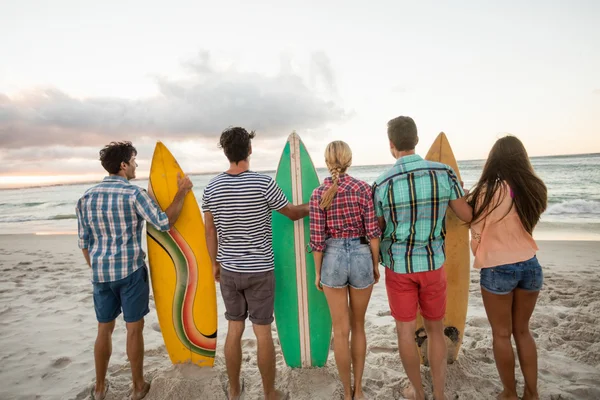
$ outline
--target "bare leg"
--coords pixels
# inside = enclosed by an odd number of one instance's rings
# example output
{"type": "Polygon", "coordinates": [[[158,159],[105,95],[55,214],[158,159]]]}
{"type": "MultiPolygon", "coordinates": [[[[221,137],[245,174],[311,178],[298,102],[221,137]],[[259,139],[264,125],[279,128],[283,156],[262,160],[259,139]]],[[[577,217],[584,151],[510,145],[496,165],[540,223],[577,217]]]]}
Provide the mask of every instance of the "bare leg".
{"type": "Polygon", "coordinates": [[[271,330],[271,324],[267,325],[260,325],[254,324],[253,327],[257,339],[258,365],[262,378],[264,394],[266,400],[277,400],[283,398],[283,394],[275,389],[276,366],[275,353],[271,330]]]}
{"type": "Polygon", "coordinates": [[[498,395],[498,399],[507,400],[518,400],[516,389],[515,370],[515,361],[514,354],[511,342],[512,326],[512,315],[513,293],[503,295],[499,295],[489,292],[482,288],[481,290],[484,306],[492,329],[493,339],[493,350],[497,368],[503,387],[503,391],[498,395]]]}
{"type": "Polygon", "coordinates": [[[107,323],[98,323],[98,331],[94,349],[94,353],[96,376],[96,384],[94,392],[94,397],[98,399],[104,399],[106,384],[105,380],[110,358],[112,353],[112,335],[115,325],[115,320],[107,323]]]}
{"type": "Polygon", "coordinates": [[[348,288],[331,288],[323,286],[323,289],[329,306],[332,319],[332,323],[334,339],[334,353],[339,375],[344,389],[344,400],[352,400],[351,373],[351,359],[349,342],[350,328],[348,302],[348,288]]]}
{"type": "Polygon", "coordinates": [[[144,318],[140,320],[132,323],[126,323],[127,333],[127,354],[130,362],[132,374],[133,388],[132,398],[137,400],[143,398],[149,389],[149,384],[144,381],[143,372],[144,346],[143,332],[144,324],[144,318]]]}
{"type": "Polygon", "coordinates": [[[536,344],[529,329],[529,322],[537,301],[539,292],[534,292],[517,289],[514,292],[514,297],[512,313],[512,328],[513,334],[516,344],[520,365],[525,381],[525,388],[523,400],[535,400],[539,399],[537,388],[537,377],[538,373],[536,344]]]}
{"type": "Polygon", "coordinates": [[[447,366],[447,349],[444,332],[444,325],[442,320],[436,321],[431,321],[424,319],[424,324],[428,340],[428,356],[433,384],[433,392],[435,400],[441,400],[445,399],[445,386],[447,366]]]}
{"type": "Polygon", "coordinates": [[[228,330],[224,349],[226,365],[229,383],[229,398],[233,399],[237,398],[240,394],[241,389],[240,384],[240,376],[242,357],[241,340],[245,327],[245,321],[228,321],[228,330]]]}
{"type": "Polygon", "coordinates": [[[359,400],[363,399],[362,382],[366,353],[365,315],[372,292],[373,286],[363,289],[355,289],[349,286],[350,308],[351,342],[352,364],[354,379],[354,399],[359,400]]]}
{"type": "Polygon", "coordinates": [[[424,400],[425,398],[420,371],[420,360],[415,342],[416,320],[409,322],[396,321],[397,332],[398,336],[398,344],[401,361],[409,379],[411,386],[405,390],[404,397],[416,400],[424,400]]]}

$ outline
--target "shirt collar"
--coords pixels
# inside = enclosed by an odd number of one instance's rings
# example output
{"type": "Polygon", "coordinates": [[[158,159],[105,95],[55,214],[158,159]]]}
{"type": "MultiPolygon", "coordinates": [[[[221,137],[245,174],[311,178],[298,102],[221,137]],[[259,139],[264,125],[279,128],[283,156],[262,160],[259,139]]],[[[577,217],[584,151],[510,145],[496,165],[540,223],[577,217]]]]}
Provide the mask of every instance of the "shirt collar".
{"type": "Polygon", "coordinates": [[[420,161],[424,161],[420,155],[416,154],[412,154],[410,155],[404,156],[400,158],[396,161],[395,165],[400,165],[412,163],[420,161]]]}
{"type": "Polygon", "coordinates": [[[105,182],[112,181],[121,181],[127,183],[131,183],[126,178],[116,175],[108,175],[110,176],[106,176],[103,181],[105,182]]]}

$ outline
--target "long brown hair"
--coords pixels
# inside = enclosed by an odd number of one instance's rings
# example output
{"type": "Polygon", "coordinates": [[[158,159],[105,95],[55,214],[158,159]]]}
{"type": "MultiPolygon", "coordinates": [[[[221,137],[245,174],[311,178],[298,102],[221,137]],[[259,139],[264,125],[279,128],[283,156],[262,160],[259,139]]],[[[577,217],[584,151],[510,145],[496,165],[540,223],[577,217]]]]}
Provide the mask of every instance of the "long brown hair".
{"type": "Polygon", "coordinates": [[[543,181],[538,177],[534,171],[525,148],[520,140],[514,136],[506,136],[496,141],[490,152],[479,181],[469,195],[467,201],[473,208],[473,221],[482,220],[500,205],[501,200],[493,201],[498,190],[504,191],[503,181],[507,183],[514,195],[513,204],[526,231],[532,234],[533,230],[547,206],[547,189],[543,181]]]}
{"type": "Polygon", "coordinates": [[[332,185],[323,195],[319,206],[323,211],[329,208],[336,194],[338,189],[339,175],[345,173],[352,163],[352,153],[348,144],[342,141],[333,141],[327,145],[325,152],[325,161],[332,178],[332,185]]]}

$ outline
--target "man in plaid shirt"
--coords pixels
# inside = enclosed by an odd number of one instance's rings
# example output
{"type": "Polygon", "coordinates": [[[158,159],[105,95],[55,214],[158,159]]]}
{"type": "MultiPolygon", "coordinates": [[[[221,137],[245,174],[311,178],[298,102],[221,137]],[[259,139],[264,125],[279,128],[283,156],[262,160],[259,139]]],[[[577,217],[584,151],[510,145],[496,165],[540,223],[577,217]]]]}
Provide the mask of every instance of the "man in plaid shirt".
{"type": "Polygon", "coordinates": [[[443,322],[446,309],[446,275],[443,266],[445,260],[444,247],[444,222],[448,205],[462,221],[470,222],[472,218],[472,209],[466,202],[461,184],[452,168],[443,164],[424,160],[414,152],[418,139],[416,125],[411,118],[401,116],[388,122],[388,135],[391,153],[397,160],[394,166],[375,181],[373,192],[375,209],[383,234],[380,246],[381,261],[386,268],[386,286],[391,312],[396,321],[400,356],[411,385],[405,392],[405,397],[418,400],[425,399],[420,373],[420,362],[414,338],[415,336],[417,309],[420,308],[429,342],[428,347],[435,399],[445,399],[444,392],[446,369],[446,347],[443,322]]]}
{"type": "Polygon", "coordinates": [[[127,353],[131,366],[133,382],[133,399],[141,399],[147,394],[150,385],[143,379],[143,363],[144,347],[142,334],[145,316],[149,311],[149,291],[148,274],[145,264],[145,254],[142,248],[143,224],[146,220],[162,231],[168,231],[180,214],[185,196],[193,186],[188,176],[178,179],[178,190],[171,205],[163,212],[145,190],[128,182],[135,177],[137,152],[130,142],[113,142],[100,151],[100,161],[109,174],[101,183],[89,189],[77,203],[79,246],[92,272],[93,298],[98,324],[98,333],[94,350],[96,373],[96,385],[92,398],[104,400],[108,388],[105,379],[112,348],[112,334],[117,316],[123,311],[127,329],[127,353]]]}

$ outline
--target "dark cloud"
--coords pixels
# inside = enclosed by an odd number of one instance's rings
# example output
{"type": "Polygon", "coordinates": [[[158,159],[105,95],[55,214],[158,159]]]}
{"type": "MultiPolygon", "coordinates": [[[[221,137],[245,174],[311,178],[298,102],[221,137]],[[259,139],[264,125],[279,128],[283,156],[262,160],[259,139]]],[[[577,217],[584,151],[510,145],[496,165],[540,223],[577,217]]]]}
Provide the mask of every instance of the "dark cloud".
{"type": "MultiPolygon", "coordinates": [[[[13,149],[59,145],[77,147],[100,146],[112,140],[135,139],[140,137],[163,138],[215,138],[226,126],[239,125],[258,130],[262,137],[285,136],[292,130],[315,129],[346,118],[347,114],[343,108],[319,95],[298,75],[288,71],[272,76],[237,71],[233,69],[218,70],[212,66],[209,53],[205,52],[183,65],[190,74],[187,80],[174,80],[163,76],[156,79],[160,94],[156,97],[136,100],[113,98],[75,98],[55,88],[39,89],[11,98],[0,92],[0,147],[13,149]]],[[[312,57],[311,77],[318,76],[331,90],[335,91],[335,79],[327,56],[323,53],[315,53],[312,57]]]]}

